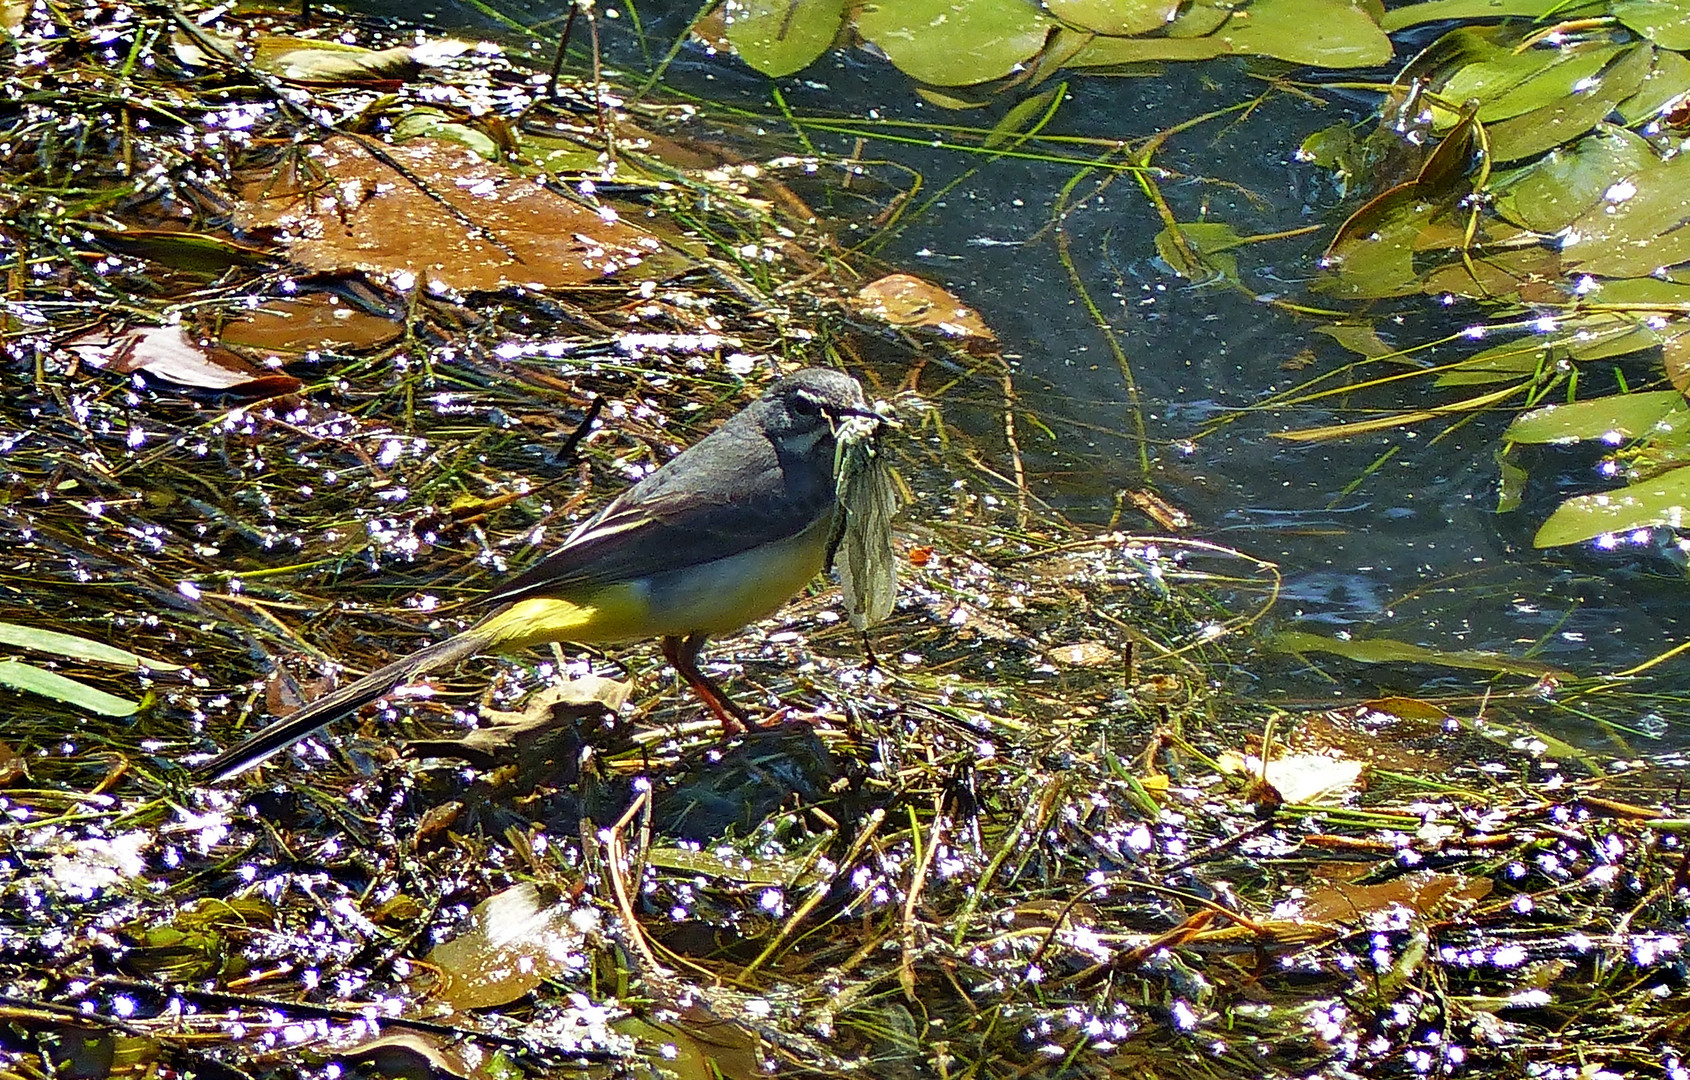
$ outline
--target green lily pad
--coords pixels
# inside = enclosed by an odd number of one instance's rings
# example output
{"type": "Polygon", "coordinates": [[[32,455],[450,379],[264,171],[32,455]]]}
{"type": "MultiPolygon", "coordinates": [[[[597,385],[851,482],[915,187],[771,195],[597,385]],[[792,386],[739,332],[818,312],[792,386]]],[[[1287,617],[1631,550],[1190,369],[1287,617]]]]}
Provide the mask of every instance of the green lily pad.
{"type": "Polygon", "coordinates": [[[1581,542],[1605,535],[1658,526],[1677,528],[1690,526],[1690,468],[1678,468],[1617,490],[1572,498],[1559,505],[1533,537],[1534,546],[1541,548],[1581,542]]]}
{"type": "Polygon", "coordinates": [[[1656,155],[1645,139],[1625,129],[1604,125],[1572,146],[1552,150],[1542,158],[1495,185],[1497,213],[1506,219],[1540,233],[1558,233],[1594,206],[1614,183],[1657,162],[1656,155]]]}
{"type": "Polygon", "coordinates": [[[1167,27],[1179,11],[1181,0],[1045,0],[1045,7],[1063,22],[1102,34],[1124,36],[1141,34],[1167,27]]]}
{"type": "Polygon", "coordinates": [[[1569,3],[1565,0],[1430,0],[1424,3],[1410,5],[1387,12],[1381,21],[1382,28],[1390,33],[1412,26],[1435,21],[1464,19],[1494,19],[1510,17],[1538,18],[1552,14],[1559,18],[1574,18],[1599,12],[1606,5],[1598,3],[1569,3]]]}
{"type": "Polygon", "coordinates": [[[1652,277],[1607,280],[1600,283],[1588,296],[1601,304],[1649,305],[1658,304],[1664,309],[1675,309],[1690,304],[1690,281],[1652,277]]]}
{"type": "Polygon", "coordinates": [[[1559,253],[1549,248],[1534,246],[1487,251],[1473,251],[1465,258],[1453,259],[1425,273],[1423,291],[1430,295],[1452,294],[1482,300],[1516,299],[1528,303],[1552,303],[1564,300],[1563,273],[1559,253]]]}
{"type": "Polygon", "coordinates": [[[1583,45],[1539,46],[1518,52],[1506,45],[1495,47],[1488,58],[1459,67],[1438,87],[1438,94],[1452,104],[1472,100],[1479,100],[1478,120],[1489,125],[1556,103],[1576,93],[1575,88],[1597,77],[1626,48],[1622,45],[1583,45]]]}
{"type": "Polygon", "coordinates": [[[1486,349],[1453,365],[1436,379],[1435,384],[1440,387],[1484,384],[1512,380],[1535,375],[1555,347],[1553,339],[1538,335],[1508,341],[1486,349]]]}
{"type": "Polygon", "coordinates": [[[971,85],[1008,75],[1040,50],[1055,23],[1027,0],[868,0],[858,11],[855,28],[862,37],[882,50],[897,68],[923,82],[941,86],[971,85]]]}
{"type": "Polygon", "coordinates": [[[1599,203],[1572,222],[1561,250],[1569,269],[1601,276],[1635,278],[1648,277],[1661,268],[1690,260],[1690,156],[1681,155],[1621,179],[1607,189],[1599,203]]]}
{"type": "Polygon", "coordinates": [[[1581,320],[1565,338],[1568,355],[1573,359],[1586,362],[1628,355],[1661,345],[1663,338],[1657,330],[1628,315],[1598,313],[1581,320]]]}
{"type": "Polygon", "coordinates": [[[802,70],[817,59],[831,46],[838,34],[844,17],[844,0],[738,0],[727,6],[727,37],[744,61],[759,72],[772,77],[781,77],[802,70]]]}
{"type": "Polygon", "coordinates": [[[1175,62],[1208,60],[1229,54],[1227,42],[1214,37],[1176,38],[1155,37],[1129,38],[1104,36],[1094,38],[1078,51],[1069,62],[1070,67],[1105,67],[1161,61],[1175,62]]]}
{"type": "MultiPolygon", "coordinates": [[[[1661,330],[1641,322],[1635,315],[1606,312],[1595,312],[1566,322],[1556,333],[1518,338],[1482,351],[1446,370],[1436,381],[1439,386],[1472,385],[1535,376],[1542,366],[1550,361],[1572,360],[1587,362],[1631,354],[1661,345],[1678,335],[1676,329],[1661,330]]],[[[1544,441],[1529,439],[1515,439],[1519,441],[1544,441]]]]}
{"type": "Polygon", "coordinates": [[[0,661],[0,687],[29,692],[53,699],[93,713],[117,717],[130,716],[140,710],[140,703],[102,691],[77,680],[13,659],[0,661]]]}
{"type": "Polygon", "coordinates": [[[1562,443],[1597,440],[1616,445],[1661,430],[1677,427],[1690,417],[1690,407],[1676,389],[1614,395],[1566,404],[1552,405],[1525,413],[1516,419],[1504,434],[1504,441],[1534,444],[1562,443]]]}
{"type": "Polygon", "coordinates": [[[1629,127],[1651,119],[1668,107],[1676,104],[1690,94],[1690,60],[1679,53],[1657,48],[1653,66],[1637,93],[1618,104],[1616,110],[1622,123],[1629,127]]]}
{"type": "Polygon", "coordinates": [[[1270,56],[1291,63],[1337,68],[1370,67],[1388,62],[1393,54],[1393,46],[1376,21],[1362,8],[1345,0],[1257,0],[1239,12],[1215,33],[1235,53],[1270,56]]]}
{"type": "Polygon", "coordinates": [[[1296,155],[1297,160],[1347,175],[1357,141],[1351,125],[1347,123],[1339,123],[1319,130],[1306,137],[1300,145],[1296,155]]]}
{"type": "MultiPolygon", "coordinates": [[[[524,133],[519,139],[516,160],[521,164],[551,175],[564,175],[594,170],[599,167],[599,150],[563,136],[524,133]]],[[[631,163],[624,161],[620,166],[627,169],[631,163]]]]}
{"type": "Polygon", "coordinates": [[[1414,266],[1414,240],[1441,209],[1440,204],[1424,198],[1413,182],[1390,189],[1363,206],[1344,223],[1322,260],[1322,266],[1333,274],[1317,286],[1321,291],[1354,298],[1378,298],[1403,295],[1422,290],[1423,283],[1414,266]]]}
{"type": "Polygon", "coordinates": [[[1628,28],[1664,49],[1683,51],[1690,50],[1690,0],[1614,0],[1611,11],[1613,16],[1628,28]]]}
{"type": "Polygon", "coordinates": [[[1217,30],[1230,19],[1237,5],[1227,0],[1192,0],[1167,27],[1166,33],[1168,37],[1185,38],[1206,36],[1217,30]]]}
{"type": "Polygon", "coordinates": [[[1621,51],[1600,73],[1575,84],[1580,87],[1559,100],[1491,125],[1488,130],[1489,144],[1494,162],[1508,162],[1530,157],[1582,137],[1610,114],[1618,103],[1634,95],[1653,66],[1653,46],[1638,44],[1621,51]]]}

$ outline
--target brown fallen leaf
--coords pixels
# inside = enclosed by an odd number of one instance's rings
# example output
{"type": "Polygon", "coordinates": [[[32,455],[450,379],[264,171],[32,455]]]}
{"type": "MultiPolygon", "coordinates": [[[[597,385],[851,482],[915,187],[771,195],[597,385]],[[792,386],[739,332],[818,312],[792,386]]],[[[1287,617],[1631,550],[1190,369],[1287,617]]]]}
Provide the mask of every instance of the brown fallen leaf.
{"type": "Polygon", "coordinates": [[[219,337],[222,344],[278,354],[298,354],[318,350],[360,350],[380,347],[398,339],[403,332],[403,325],[394,319],[358,308],[329,293],[313,293],[291,298],[266,300],[260,308],[245,312],[223,324],[219,337]]]}
{"type": "Polygon", "coordinates": [[[246,181],[235,217],[237,229],[276,231],[292,259],[311,270],[333,273],[363,271],[404,289],[416,285],[433,290],[490,291],[513,287],[553,289],[606,281],[663,278],[683,268],[684,259],[645,231],[620,220],[608,209],[602,213],[481,157],[461,144],[422,137],[381,150],[411,176],[403,176],[353,137],[337,136],[309,149],[305,158],[246,181]]]}
{"type": "Polygon", "coordinates": [[[901,328],[929,328],[954,338],[973,338],[995,342],[995,336],[976,312],[947,291],[925,280],[906,274],[892,274],[881,278],[863,287],[856,296],[854,306],[859,312],[901,328]]]}
{"type": "Polygon", "coordinates": [[[1337,882],[1310,888],[1301,897],[1281,903],[1275,910],[1275,917],[1323,924],[1356,925],[1369,916],[1401,907],[1421,918],[1444,917],[1472,906],[1491,892],[1493,883],[1487,878],[1428,871],[1414,871],[1385,882],[1367,885],[1337,882]]]}
{"type": "Polygon", "coordinates": [[[65,342],[63,347],[89,366],[124,375],[140,371],[182,386],[221,391],[247,398],[269,397],[299,391],[302,382],[287,373],[260,368],[232,352],[215,345],[197,343],[180,325],[134,328],[119,332],[96,331],[65,342]]]}

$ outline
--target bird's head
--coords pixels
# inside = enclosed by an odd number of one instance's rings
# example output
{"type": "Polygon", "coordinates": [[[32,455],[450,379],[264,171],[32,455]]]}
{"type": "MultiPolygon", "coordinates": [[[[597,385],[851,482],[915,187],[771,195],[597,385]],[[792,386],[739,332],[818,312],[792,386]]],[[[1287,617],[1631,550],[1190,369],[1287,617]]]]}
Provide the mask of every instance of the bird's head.
{"type": "Polygon", "coordinates": [[[806,368],[776,381],[765,392],[761,400],[765,412],[764,423],[770,434],[779,439],[807,439],[823,433],[831,436],[842,419],[852,416],[877,416],[865,396],[861,384],[854,378],[837,370],[821,368],[806,368]]]}

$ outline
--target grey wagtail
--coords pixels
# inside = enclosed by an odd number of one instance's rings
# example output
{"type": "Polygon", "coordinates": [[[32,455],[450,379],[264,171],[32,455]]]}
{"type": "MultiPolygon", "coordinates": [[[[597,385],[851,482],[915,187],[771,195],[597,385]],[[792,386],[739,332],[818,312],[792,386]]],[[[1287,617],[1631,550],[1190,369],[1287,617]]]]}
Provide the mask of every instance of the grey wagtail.
{"type": "Polygon", "coordinates": [[[628,489],[579,527],[548,558],[474,601],[494,610],[468,630],[399,659],[265,727],[197,770],[210,783],[235,775],[424,673],[488,651],[508,652],[548,642],[598,643],[660,637],[666,659],[729,730],[743,730],[745,715],[696,665],[706,638],[734,631],[773,612],[822,571],[829,555],[837,503],[834,471],[838,425],[847,416],[875,416],[857,380],[838,371],[810,367],[783,378],[719,428],[628,489]]]}

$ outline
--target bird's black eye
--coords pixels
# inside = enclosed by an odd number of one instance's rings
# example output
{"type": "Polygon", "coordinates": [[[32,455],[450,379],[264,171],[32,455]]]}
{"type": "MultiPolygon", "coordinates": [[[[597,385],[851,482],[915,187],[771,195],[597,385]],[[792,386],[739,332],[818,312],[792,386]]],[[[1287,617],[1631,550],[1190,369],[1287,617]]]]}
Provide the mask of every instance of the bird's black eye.
{"type": "Polygon", "coordinates": [[[804,394],[797,394],[793,398],[789,407],[797,414],[807,416],[820,416],[823,410],[821,402],[816,399],[804,394]]]}

